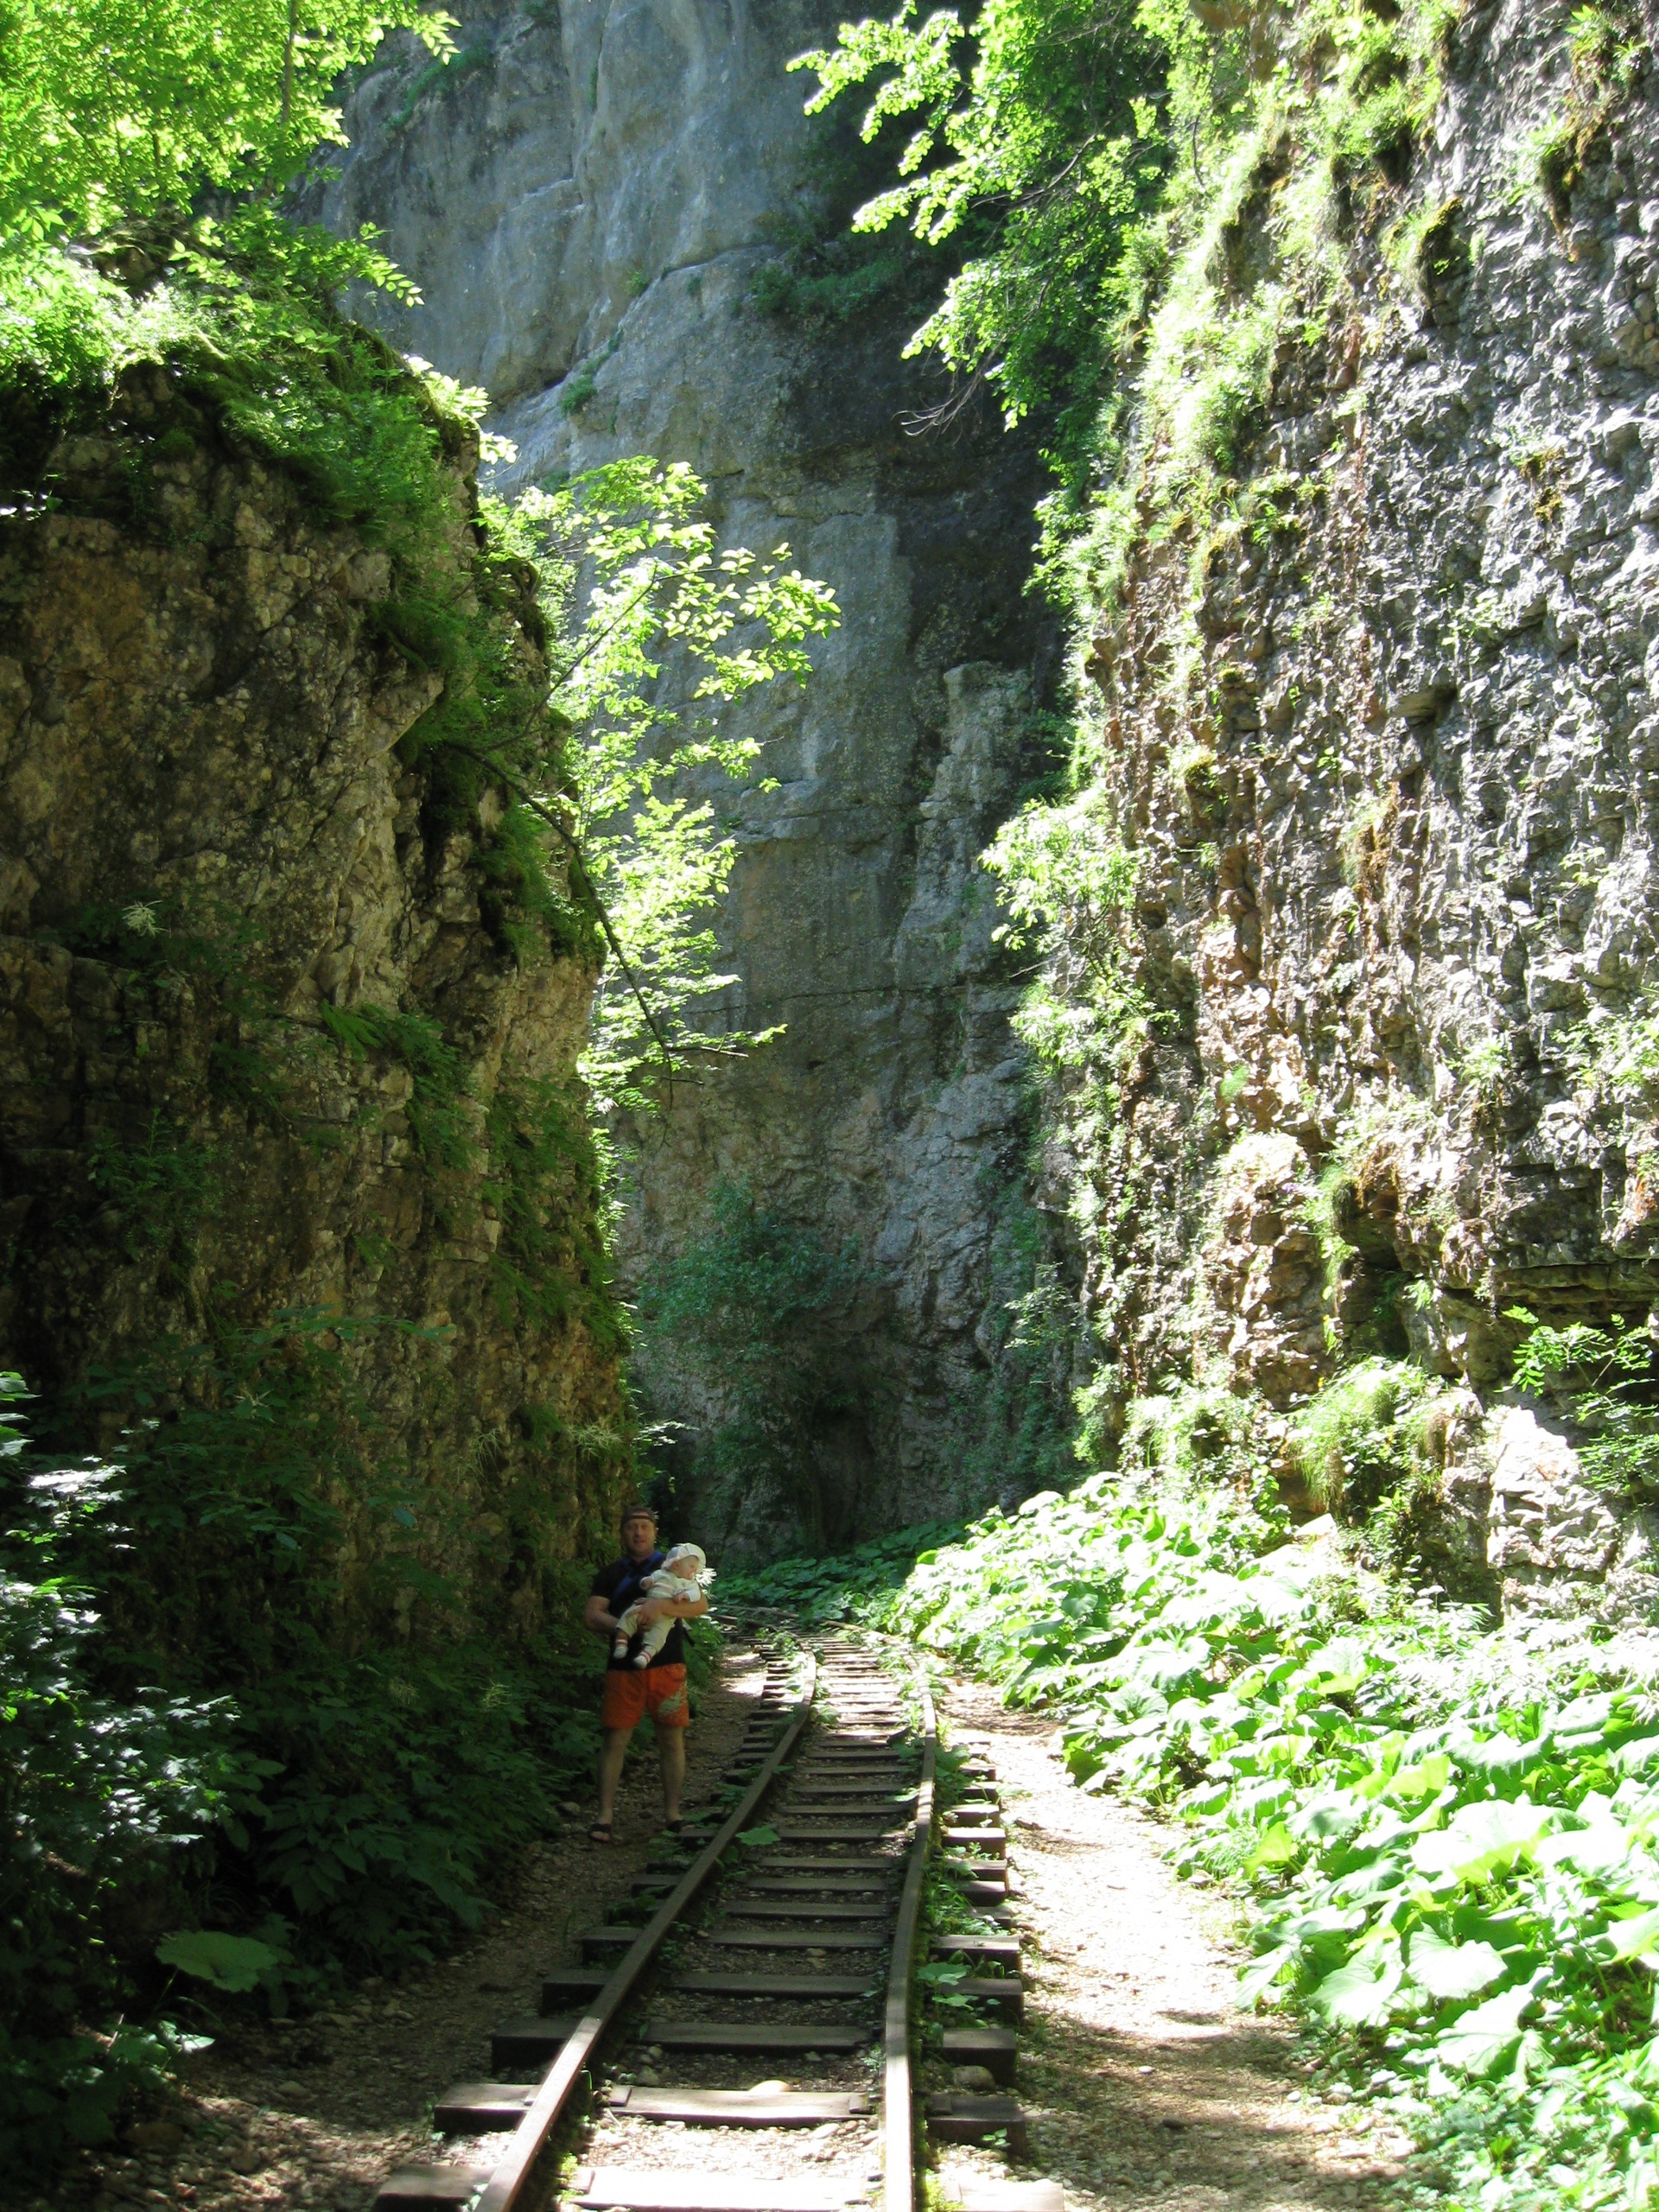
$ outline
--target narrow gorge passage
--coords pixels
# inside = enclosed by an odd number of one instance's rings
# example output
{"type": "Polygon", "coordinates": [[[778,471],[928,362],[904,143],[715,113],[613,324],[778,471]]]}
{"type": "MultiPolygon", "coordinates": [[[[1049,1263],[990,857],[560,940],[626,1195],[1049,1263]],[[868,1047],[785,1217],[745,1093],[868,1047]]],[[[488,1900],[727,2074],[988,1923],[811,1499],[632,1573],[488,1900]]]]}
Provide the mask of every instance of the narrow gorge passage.
{"type": "Polygon", "coordinates": [[[863,2123],[785,2106],[775,2205],[605,2197],[584,2212],[843,2212],[879,2183],[882,2212],[1266,2212],[1440,2200],[1446,2212],[1659,2212],[1659,0],[971,0],[853,26],[830,0],[0,0],[0,2198],[38,2212],[353,2212],[459,2120],[490,2175],[415,2175],[386,2203],[502,2212],[600,2046],[736,1867],[750,1912],[696,1997],[772,2013],[678,2015],[589,2144],[639,2139],[762,2050],[823,2066],[813,2098],[909,2050],[844,1958],[892,1950],[901,2017],[914,1866],[917,2143],[940,2154],[918,2202],[863,2123]],[[769,1873],[728,1854],[755,1807],[832,1796],[784,1766],[816,1721],[698,1628],[707,1573],[727,1623],[779,1623],[769,1659],[963,1668],[947,1698],[944,1821],[927,1822],[934,1733],[855,1752],[863,1840],[807,1829],[769,1873]],[[712,1819],[659,1846],[650,1757],[630,1770],[617,1848],[592,1844],[595,1613],[619,1522],[678,1546],[688,1641],[611,1656],[666,1730],[709,1666],[693,1780],[712,1819]]]}

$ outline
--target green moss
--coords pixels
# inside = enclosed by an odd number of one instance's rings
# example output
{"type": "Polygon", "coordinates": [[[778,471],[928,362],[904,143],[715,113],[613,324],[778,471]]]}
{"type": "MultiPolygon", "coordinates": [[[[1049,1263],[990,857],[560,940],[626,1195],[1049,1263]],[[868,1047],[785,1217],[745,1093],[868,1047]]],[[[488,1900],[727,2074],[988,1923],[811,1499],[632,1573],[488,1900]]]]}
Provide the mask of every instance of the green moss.
{"type": "Polygon", "coordinates": [[[158,1108],[153,1110],[141,1136],[128,1141],[107,1127],[94,1133],[88,1151],[88,1174],[93,1188],[118,1216],[123,1245],[130,1259],[144,1260],[166,1253],[176,1267],[187,1266],[194,1254],[200,1224],[218,1205],[217,1173],[212,1147],[175,1126],[158,1108]]]}
{"type": "Polygon", "coordinates": [[[568,417],[573,417],[581,412],[593,397],[597,389],[596,376],[591,369],[584,369],[566,378],[560,389],[558,402],[560,411],[568,417]]]}
{"type": "Polygon", "coordinates": [[[446,1040],[439,1023],[428,1014],[385,1008],[361,1002],[347,1009],[323,1002],[318,1009],[321,1027],[346,1052],[359,1061],[382,1056],[406,1067],[413,1082],[406,1111],[412,1135],[423,1158],[433,1169],[461,1170],[473,1163],[474,1146],[467,1103],[474,1090],[471,1073],[462,1055],[446,1040]]]}
{"type": "MultiPolygon", "coordinates": [[[[493,67],[494,48],[487,43],[474,43],[430,60],[422,66],[409,82],[402,105],[389,117],[385,127],[389,137],[400,136],[412,123],[422,105],[435,93],[448,96],[469,77],[493,67]]],[[[532,12],[531,20],[538,19],[532,12]]]]}
{"type": "Polygon", "coordinates": [[[849,103],[842,102],[830,112],[812,117],[790,208],[766,219],[766,232],[776,256],[760,266],[749,289],[749,301],[760,314],[824,330],[850,326],[886,309],[918,305],[924,296],[935,294],[952,266],[948,257],[925,251],[907,232],[873,234],[850,227],[856,208],[877,191],[896,153],[893,130],[878,130],[869,143],[861,139],[849,103]]]}
{"type": "Polygon", "coordinates": [[[491,1267],[500,1311],[507,1320],[551,1322],[578,1317],[598,1347],[620,1351],[626,1342],[621,1313],[609,1287],[609,1262],[598,1224],[599,1159],[582,1093],[548,1078],[527,1084],[502,1080],[484,1116],[487,1159],[483,1193],[485,1204],[501,1227],[491,1267]]]}
{"type": "Polygon", "coordinates": [[[1562,109],[1537,129],[1522,150],[1521,186],[1538,190],[1559,229],[1570,224],[1572,195],[1587,168],[1606,152],[1615,119],[1629,97],[1647,49],[1646,35],[1637,10],[1628,5],[1576,7],[1567,24],[1568,81],[1562,109]]]}

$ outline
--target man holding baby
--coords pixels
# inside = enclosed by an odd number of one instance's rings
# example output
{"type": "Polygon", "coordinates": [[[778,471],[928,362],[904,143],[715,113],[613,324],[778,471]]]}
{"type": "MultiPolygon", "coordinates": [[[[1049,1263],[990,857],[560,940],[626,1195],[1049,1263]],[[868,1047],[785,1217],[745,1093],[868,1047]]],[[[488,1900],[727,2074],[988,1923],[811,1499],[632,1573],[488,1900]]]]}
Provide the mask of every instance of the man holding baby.
{"type": "Polygon", "coordinates": [[[641,1719],[650,1716],[657,1735],[666,1825],[671,1833],[681,1827],[680,1803],[685,1769],[685,1730],[690,1719],[682,1623],[708,1612],[708,1599],[702,1586],[702,1554],[693,1546],[676,1546],[671,1554],[658,1549],[657,1516],[649,1505],[635,1500],[624,1507],[620,1526],[622,1557],[594,1575],[583,1625],[611,1643],[601,1712],[603,1738],[599,1766],[599,1808],[588,1836],[598,1844],[612,1842],[616,1795],[630,1734],[641,1719]]]}

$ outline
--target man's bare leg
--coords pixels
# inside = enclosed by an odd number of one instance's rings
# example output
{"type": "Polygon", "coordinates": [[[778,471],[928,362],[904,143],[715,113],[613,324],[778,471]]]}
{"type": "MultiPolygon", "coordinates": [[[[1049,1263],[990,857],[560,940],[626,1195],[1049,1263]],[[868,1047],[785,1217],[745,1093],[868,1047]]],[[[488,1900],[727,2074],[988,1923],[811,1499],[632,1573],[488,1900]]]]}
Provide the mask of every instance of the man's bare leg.
{"type": "Polygon", "coordinates": [[[598,1769],[599,1805],[597,1821],[600,1825],[610,1825],[613,1819],[615,1801],[631,1730],[607,1728],[602,1731],[602,1740],[598,1769]]]}
{"type": "Polygon", "coordinates": [[[665,1818],[670,1823],[679,1819],[685,1770],[685,1731],[683,1727],[658,1723],[657,1731],[665,1818]]]}

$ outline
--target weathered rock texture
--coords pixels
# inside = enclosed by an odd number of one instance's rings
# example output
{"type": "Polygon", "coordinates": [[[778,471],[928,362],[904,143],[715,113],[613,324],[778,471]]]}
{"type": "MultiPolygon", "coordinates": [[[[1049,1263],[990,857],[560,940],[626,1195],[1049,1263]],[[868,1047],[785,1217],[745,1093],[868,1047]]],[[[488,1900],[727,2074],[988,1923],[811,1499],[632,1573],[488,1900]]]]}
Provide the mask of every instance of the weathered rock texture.
{"type": "MultiPolygon", "coordinates": [[[[467,64],[441,80],[410,59],[363,81],[351,105],[354,149],[325,202],[331,222],[379,221],[426,304],[387,318],[392,335],[454,374],[486,382],[519,454],[512,483],[645,450],[702,473],[722,537],[763,549],[786,538],[801,569],[833,584],[843,613],[806,695],[762,697],[750,710],[775,791],[717,794],[742,844],[721,935],[736,975],[721,1017],[741,1029],[787,1024],[787,1035],[746,1065],[702,1074],[646,1133],[620,1251],[632,1283],[702,1230],[719,1183],[748,1184],[766,1207],[862,1255],[867,1290],[823,1320],[830,1387],[779,1536],[866,1534],[1037,1481],[1031,1392],[1049,1403],[1048,1353],[1007,1352],[1010,1300],[1033,1293],[1036,1230],[1020,1186],[1028,1104],[1007,1019],[1017,997],[975,855],[1042,760],[1043,628],[1023,585],[1039,481],[1030,447],[976,412],[944,435],[910,438],[900,422],[941,388],[899,357],[914,312],[901,303],[830,329],[762,314],[751,296],[780,219],[807,203],[804,79],[785,73],[786,59],[833,31],[835,10],[791,6],[766,10],[570,3],[470,15],[461,35],[467,64]]],[[[641,1370],[650,1412],[685,1424],[677,1465],[696,1489],[699,1441],[721,1415],[721,1397],[667,1346],[641,1370]]],[[[700,1491],[693,1518],[716,1542],[754,1538],[766,1497],[700,1491]]]]}
{"type": "MultiPolygon", "coordinates": [[[[610,1516],[620,1447],[615,1324],[598,1274],[594,1198],[575,1069],[594,976],[589,957],[504,940],[490,854],[500,798],[487,790],[468,821],[436,808],[430,760],[406,767],[398,744],[444,686],[391,642],[388,555],[314,516],[296,480],[257,459],[175,376],[145,368],[127,376],[106,418],[53,445],[0,525],[0,1207],[7,1247],[0,1362],[20,1370],[73,1440],[96,1435],[65,1396],[94,1369],[118,1372],[168,1338],[204,1345],[294,1308],[388,1322],[344,1340],[380,1432],[370,1459],[428,1502],[402,1554],[449,1579],[463,1611],[528,1630],[540,1620],[544,1580],[610,1516]],[[528,1218],[546,1238],[540,1298],[525,1304],[509,1262],[528,1218]],[[538,1179],[524,1173],[524,1146],[552,1119],[568,1134],[562,1163],[538,1179]]],[[[450,540],[431,556],[465,590],[473,554],[469,454],[456,445],[450,540]]],[[[541,665],[531,607],[517,645],[532,677],[541,665]]],[[[392,1576],[392,1605],[407,1622],[418,1576],[392,1576]]]]}
{"type": "MultiPolygon", "coordinates": [[[[1521,1304],[1548,1322],[1643,1314],[1659,1290],[1651,1005],[1659,929],[1653,866],[1659,800],[1659,66],[1644,60],[1570,188],[1516,190],[1517,151],[1545,122],[1585,108],[1555,19],[1510,1],[1469,7],[1450,35],[1444,100],[1402,182],[1359,177],[1332,202],[1332,234],[1347,272],[1316,336],[1287,314],[1264,406],[1243,428],[1235,518],[1202,548],[1190,526],[1133,541],[1121,604],[1102,615],[1085,670],[1100,714],[1098,805],[1140,864],[1120,968],[1156,1009],[1145,1043],[1124,1032],[1116,1153],[1078,1127],[1084,1092],[1062,1105],[1050,1163],[1074,1205],[1109,1222],[1092,1241],[1087,1302],[1122,1396],[1183,1358],[1289,1408],[1351,1351],[1407,1352],[1492,1403],[1507,1382],[1521,1304]],[[1379,243],[1415,210],[1416,259],[1391,270],[1379,243]],[[1185,639],[1195,654],[1190,679],[1170,681],[1185,639]]],[[[1485,1428],[1470,1422],[1448,1487],[1480,1522],[1487,1560],[1516,1605],[1649,1605],[1657,1591],[1640,1514],[1588,1491],[1573,1451],[1522,1408],[1500,1406],[1485,1428]]],[[[1283,286],[1304,304],[1318,289],[1287,241],[1289,185],[1307,168],[1286,124],[1268,133],[1211,251],[1219,326],[1283,286]]],[[[1142,460],[1148,518],[1162,452],[1150,441],[1142,460]]]]}

